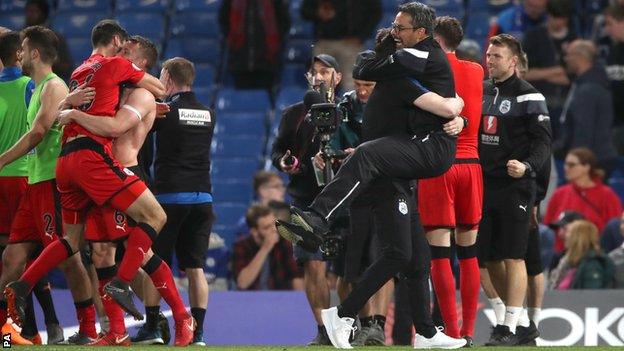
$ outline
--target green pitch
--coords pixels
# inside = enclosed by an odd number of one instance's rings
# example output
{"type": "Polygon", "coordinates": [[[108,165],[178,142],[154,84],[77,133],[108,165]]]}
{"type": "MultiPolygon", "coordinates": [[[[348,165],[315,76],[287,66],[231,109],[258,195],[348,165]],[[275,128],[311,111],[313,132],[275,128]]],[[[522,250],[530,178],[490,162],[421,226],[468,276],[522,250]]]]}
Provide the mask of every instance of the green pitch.
{"type": "MultiPolygon", "coordinates": [[[[330,347],[307,347],[277,346],[208,346],[206,347],[195,347],[179,348],[179,350],[206,351],[253,351],[257,350],[262,351],[330,351],[338,349],[330,347]]],[[[574,351],[578,350],[595,351],[610,351],[619,348],[613,347],[514,347],[509,349],[515,351],[574,351]]],[[[22,350],[59,351],[95,350],[99,348],[89,347],[67,346],[12,346],[15,348],[22,350]]],[[[156,351],[169,349],[169,347],[159,346],[129,346],[131,347],[105,348],[110,350],[114,349],[118,350],[139,351],[156,351]]],[[[390,350],[412,350],[412,348],[407,346],[399,347],[390,346],[386,347],[362,347],[354,348],[354,350],[381,351],[390,350]]],[[[469,350],[480,351],[484,351],[503,350],[503,348],[477,347],[469,350]]]]}

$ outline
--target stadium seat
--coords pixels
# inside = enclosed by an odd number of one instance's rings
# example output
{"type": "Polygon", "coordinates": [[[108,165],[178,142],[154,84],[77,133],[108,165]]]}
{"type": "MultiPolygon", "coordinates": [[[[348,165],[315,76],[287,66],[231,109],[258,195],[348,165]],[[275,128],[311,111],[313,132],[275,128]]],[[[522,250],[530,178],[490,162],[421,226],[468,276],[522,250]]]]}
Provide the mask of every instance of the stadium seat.
{"type": "Polygon", "coordinates": [[[212,193],[215,202],[231,202],[248,203],[252,200],[253,194],[251,180],[251,178],[239,178],[235,180],[230,179],[226,180],[212,178],[213,191],[212,193]]]}
{"type": "Polygon", "coordinates": [[[386,13],[392,12],[396,14],[399,5],[406,2],[405,0],[382,0],[382,11],[386,13]]]}
{"type": "Polygon", "coordinates": [[[311,40],[314,36],[313,27],[312,23],[301,20],[297,20],[292,22],[289,32],[289,38],[296,39],[306,39],[311,40]]]}
{"type": "Polygon", "coordinates": [[[213,205],[213,208],[216,218],[215,224],[219,225],[223,225],[234,226],[238,223],[239,218],[244,215],[244,214],[247,209],[248,205],[247,203],[226,203],[222,202],[217,198],[215,196],[215,201],[213,205]]]}
{"type": "Polygon", "coordinates": [[[90,56],[92,51],[92,47],[90,38],[67,38],[67,44],[69,49],[75,66],[79,65],[90,56]]]}
{"type": "Polygon", "coordinates": [[[168,42],[165,54],[165,58],[171,58],[177,56],[184,57],[196,64],[207,63],[217,66],[220,56],[220,47],[218,41],[209,39],[195,38],[188,38],[171,38],[168,42]]]}
{"type": "Polygon", "coordinates": [[[26,2],[25,0],[0,0],[0,14],[18,14],[23,15],[26,2]]]}
{"type": "Polygon", "coordinates": [[[303,97],[308,89],[307,87],[295,86],[282,86],[282,88],[277,96],[277,98],[275,101],[275,109],[279,111],[284,109],[285,107],[296,103],[300,101],[303,101],[303,97]]]}
{"type": "Polygon", "coordinates": [[[195,75],[194,86],[199,87],[209,87],[214,84],[215,74],[215,70],[212,65],[208,64],[199,64],[195,66],[195,75]]]}
{"type": "Polygon", "coordinates": [[[66,38],[75,37],[82,37],[89,36],[93,27],[101,20],[107,17],[107,13],[97,12],[91,12],[73,13],[60,13],[54,16],[52,20],[52,28],[58,33],[66,38]]]}
{"type": "Polygon", "coordinates": [[[205,87],[201,87],[197,87],[193,89],[198,100],[198,101],[207,106],[211,106],[214,101],[215,91],[215,90],[214,86],[205,87]]]}
{"type": "Polygon", "coordinates": [[[115,9],[116,13],[120,14],[124,12],[137,12],[150,13],[148,12],[165,13],[169,8],[170,0],[117,0],[116,2],[115,9]]]}
{"type": "Polygon", "coordinates": [[[215,135],[224,136],[230,136],[234,135],[241,136],[253,136],[262,138],[266,133],[266,128],[267,116],[266,112],[257,112],[231,113],[224,112],[217,115],[217,121],[215,129],[215,135]]]}
{"type": "Polygon", "coordinates": [[[624,177],[613,177],[609,180],[608,184],[614,191],[618,196],[620,199],[620,201],[624,203],[624,177]]]}
{"type": "Polygon", "coordinates": [[[289,4],[290,13],[291,12],[295,12],[299,13],[303,0],[291,0],[289,4]]]}
{"type": "Polygon", "coordinates": [[[24,15],[21,13],[15,13],[11,14],[3,12],[0,15],[0,26],[2,26],[12,30],[20,30],[24,25],[25,20],[24,19],[24,15]]]}
{"type": "Polygon", "coordinates": [[[286,44],[285,57],[287,62],[294,63],[303,63],[311,59],[311,44],[310,40],[291,40],[286,44]]]}
{"type": "Polygon", "coordinates": [[[216,13],[188,12],[183,12],[175,15],[172,20],[171,27],[171,33],[173,37],[190,36],[199,36],[212,39],[217,39],[220,35],[220,30],[218,22],[218,17],[216,13]]]}
{"type": "Polygon", "coordinates": [[[513,5],[515,1],[511,0],[469,0],[468,7],[469,11],[490,11],[493,15],[513,5]]]}
{"type": "Polygon", "coordinates": [[[263,90],[238,90],[226,88],[219,91],[216,102],[216,106],[217,110],[231,112],[251,112],[258,111],[265,112],[272,108],[267,91],[263,90]]]}
{"type": "Polygon", "coordinates": [[[62,12],[69,11],[75,12],[92,11],[96,11],[108,13],[112,9],[111,1],[107,0],[59,0],[57,10],[62,12]]]}
{"type": "Polygon", "coordinates": [[[473,39],[481,38],[485,38],[489,32],[490,24],[492,17],[489,12],[484,11],[482,12],[471,12],[467,14],[467,23],[465,26],[465,32],[467,37],[473,39]]]}
{"type": "Polygon", "coordinates": [[[150,38],[158,38],[157,42],[161,40],[165,37],[164,22],[165,18],[161,14],[155,13],[150,13],[131,12],[127,13],[118,13],[116,18],[123,27],[132,35],[141,35],[150,38]]]}
{"type": "MultiPolygon", "coordinates": [[[[257,158],[226,158],[214,157],[211,166],[211,175],[212,179],[224,179],[245,178],[251,180],[255,172],[258,171],[260,164],[257,158]]],[[[216,122],[220,124],[220,121],[216,122]]]]}
{"type": "Polygon", "coordinates": [[[218,12],[221,5],[221,0],[174,0],[175,10],[179,12],[218,12]]]}
{"type": "Polygon", "coordinates": [[[282,72],[281,79],[281,85],[284,87],[307,87],[308,85],[305,75],[306,71],[305,64],[286,64],[282,72]]]}
{"type": "Polygon", "coordinates": [[[252,158],[254,157],[259,159],[262,156],[264,148],[264,138],[241,136],[225,136],[221,137],[217,137],[213,138],[212,147],[212,154],[216,157],[245,157],[252,158]]]}

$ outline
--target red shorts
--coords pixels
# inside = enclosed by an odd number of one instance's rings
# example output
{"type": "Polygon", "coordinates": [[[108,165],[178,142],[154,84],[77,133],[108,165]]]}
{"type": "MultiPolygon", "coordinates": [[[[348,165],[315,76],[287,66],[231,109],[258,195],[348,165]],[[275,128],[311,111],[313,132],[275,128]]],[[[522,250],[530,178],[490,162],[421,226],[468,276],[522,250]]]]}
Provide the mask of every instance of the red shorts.
{"type": "Polygon", "coordinates": [[[22,197],[27,187],[27,177],[0,177],[0,235],[9,235],[12,223],[13,220],[16,214],[22,197]]]}
{"type": "Polygon", "coordinates": [[[128,225],[126,215],[122,212],[107,206],[102,207],[95,207],[90,210],[87,216],[85,232],[85,239],[89,241],[98,242],[111,242],[121,240],[128,236],[130,229],[128,225]]]}
{"type": "Polygon", "coordinates": [[[59,195],[54,179],[33,184],[28,186],[21,201],[15,217],[13,221],[9,238],[9,243],[35,242],[41,243],[45,247],[62,236],[62,224],[60,216],[60,202],[59,195]]]}
{"type": "Polygon", "coordinates": [[[477,163],[456,163],[444,174],[434,178],[418,180],[418,203],[422,224],[426,229],[465,227],[476,227],[480,221],[482,212],[483,182],[481,166],[477,163]]]}
{"type": "Polygon", "coordinates": [[[57,163],[56,174],[59,191],[61,195],[61,200],[64,223],[72,224],[85,223],[87,210],[94,205],[101,206],[106,204],[117,210],[124,211],[147,189],[146,185],[131,171],[123,167],[114,158],[110,149],[86,137],[82,137],[66,143],[63,147],[57,163]]]}

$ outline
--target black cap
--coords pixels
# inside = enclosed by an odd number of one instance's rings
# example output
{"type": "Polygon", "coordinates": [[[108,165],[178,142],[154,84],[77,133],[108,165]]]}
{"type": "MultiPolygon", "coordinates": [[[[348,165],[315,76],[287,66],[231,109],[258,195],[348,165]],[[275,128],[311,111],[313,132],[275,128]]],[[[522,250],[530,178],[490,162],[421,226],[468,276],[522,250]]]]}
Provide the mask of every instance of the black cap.
{"type": "Polygon", "coordinates": [[[338,73],[340,70],[339,65],[337,61],[333,56],[326,54],[319,54],[314,57],[314,61],[319,61],[329,67],[334,68],[338,73]]]}
{"type": "Polygon", "coordinates": [[[566,225],[576,220],[586,219],[585,218],[585,216],[578,212],[574,211],[565,211],[560,214],[558,219],[557,221],[550,224],[549,225],[552,229],[557,229],[566,225]]]}

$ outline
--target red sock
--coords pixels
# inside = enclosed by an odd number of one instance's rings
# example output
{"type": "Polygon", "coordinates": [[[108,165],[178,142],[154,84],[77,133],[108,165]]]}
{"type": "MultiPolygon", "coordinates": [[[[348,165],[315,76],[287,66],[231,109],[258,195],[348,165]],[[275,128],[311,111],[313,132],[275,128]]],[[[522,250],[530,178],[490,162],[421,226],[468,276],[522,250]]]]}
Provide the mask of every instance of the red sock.
{"type": "Polygon", "coordinates": [[[92,298],[87,300],[74,303],[76,309],[78,322],[79,322],[79,332],[93,339],[97,339],[97,334],[95,324],[96,320],[96,316],[95,307],[92,298]]]}
{"type": "Polygon", "coordinates": [[[154,285],[162,297],[171,308],[173,313],[173,317],[175,321],[180,321],[189,317],[189,315],[185,308],[184,304],[174,282],[172,272],[166,262],[161,261],[155,270],[149,274],[154,285]]]}
{"type": "Polygon", "coordinates": [[[445,328],[444,333],[454,338],[459,338],[458,316],[457,315],[456,298],[455,283],[453,273],[451,267],[449,258],[437,258],[431,260],[431,277],[439,305],[441,314],[445,324],[445,328]]]}
{"type": "Polygon", "coordinates": [[[480,288],[480,273],[478,265],[478,261],[476,257],[459,259],[460,273],[460,287],[462,306],[462,320],[461,335],[473,336],[474,332],[480,288]]]}
{"type": "Polygon", "coordinates": [[[45,248],[37,258],[23,274],[20,279],[28,284],[30,289],[51,270],[55,268],[72,254],[69,244],[63,239],[53,242],[45,248]]]}
{"type": "Polygon", "coordinates": [[[120,306],[109,296],[103,291],[103,287],[113,279],[111,278],[105,278],[99,280],[99,287],[98,289],[104,309],[106,314],[109,319],[110,327],[110,331],[117,334],[122,334],[122,335],[126,333],[124,318],[124,312],[120,306]]]}
{"type": "Polygon", "coordinates": [[[153,228],[150,227],[144,223],[139,223],[129,234],[126,247],[126,251],[120,264],[117,276],[122,280],[129,283],[134,277],[139,268],[140,267],[145,255],[151,247],[152,243],[151,237],[155,237],[156,233],[153,228]],[[149,236],[148,232],[149,232],[153,235],[149,236]]]}

